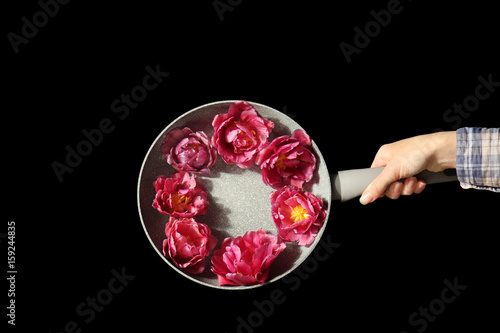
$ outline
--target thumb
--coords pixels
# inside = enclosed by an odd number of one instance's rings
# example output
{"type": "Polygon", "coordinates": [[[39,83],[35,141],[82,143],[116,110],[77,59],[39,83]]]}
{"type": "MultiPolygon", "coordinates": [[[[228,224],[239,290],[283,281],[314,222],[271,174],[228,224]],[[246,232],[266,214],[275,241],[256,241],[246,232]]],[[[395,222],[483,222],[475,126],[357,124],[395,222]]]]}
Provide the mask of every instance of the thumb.
{"type": "Polygon", "coordinates": [[[370,203],[383,196],[387,188],[392,182],[397,181],[400,177],[396,170],[388,166],[386,166],[382,171],[368,186],[363,193],[360,199],[360,203],[364,205],[370,203]]]}

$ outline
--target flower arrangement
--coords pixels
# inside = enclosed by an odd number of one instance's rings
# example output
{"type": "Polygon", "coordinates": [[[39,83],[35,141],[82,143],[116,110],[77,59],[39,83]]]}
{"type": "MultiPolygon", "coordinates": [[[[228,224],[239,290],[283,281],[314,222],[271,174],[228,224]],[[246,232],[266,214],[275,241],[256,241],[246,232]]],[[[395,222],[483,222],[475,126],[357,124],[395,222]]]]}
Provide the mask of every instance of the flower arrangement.
{"type": "Polygon", "coordinates": [[[227,113],[216,115],[212,122],[214,132],[211,138],[205,133],[188,128],[176,128],[167,133],[162,145],[161,157],[177,171],[170,177],[159,175],[153,184],[156,194],[152,205],[160,214],[170,215],[165,227],[165,238],[163,242],[163,253],[174,265],[190,274],[199,274],[204,271],[207,259],[217,243],[208,225],[198,222],[197,217],[206,213],[209,208],[208,192],[195,178],[208,175],[218,156],[227,164],[234,164],[240,168],[247,169],[255,165],[260,167],[263,182],[274,189],[270,194],[271,210],[270,215],[276,227],[276,236],[261,229],[247,232],[241,236],[224,238],[219,249],[215,250],[211,258],[211,272],[216,274],[220,285],[247,285],[264,284],[269,275],[269,270],[273,262],[286,247],[286,242],[294,242],[299,245],[310,247],[326,219],[326,209],[321,199],[303,189],[302,185],[312,179],[317,160],[311,149],[312,145],[310,137],[302,130],[295,130],[291,136],[281,136],[267,142],[274,127],[273,122],[260,116],[250,103],[241,101],[231,104],[227,113]]]}

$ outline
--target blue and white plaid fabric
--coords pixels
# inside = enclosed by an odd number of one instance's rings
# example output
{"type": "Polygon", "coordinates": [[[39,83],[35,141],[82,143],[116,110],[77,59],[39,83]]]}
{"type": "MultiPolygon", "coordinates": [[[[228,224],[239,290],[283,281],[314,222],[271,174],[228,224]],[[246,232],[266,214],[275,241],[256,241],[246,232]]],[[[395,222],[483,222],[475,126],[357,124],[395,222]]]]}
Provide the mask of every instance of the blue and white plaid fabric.
{"type": "Polygon", "coordinates": [[[457,130],[456,166],[457,174],[459,180],[462,188],[468,188],[483,189],[500,192],[500,128],[488,128],[466,127],[457,130]]]}

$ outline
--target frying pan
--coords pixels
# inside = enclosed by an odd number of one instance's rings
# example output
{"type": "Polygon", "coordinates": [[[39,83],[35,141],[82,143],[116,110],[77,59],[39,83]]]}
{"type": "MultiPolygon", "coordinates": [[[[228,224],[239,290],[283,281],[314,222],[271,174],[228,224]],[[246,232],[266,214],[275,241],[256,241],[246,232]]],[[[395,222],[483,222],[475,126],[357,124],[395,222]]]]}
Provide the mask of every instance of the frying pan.
{"type": "MultiPolygon", "coordinates": [[[[241,236],[248,231],[255,231],[262,228],[266,231],[276,235],[276,229],[271,214],[271,206],[269,194],[275,190],[262,182],[260,167],[255,165],[251,168],[243,170],[235,165],[226,164],[219,155],[208,176],[197,176],[197,182],[206,188],[209,193],[208,198],[210,205],[206,215],[196,217],[200,223],[207,224],[218,241],[214,250],[219,248],[224,238],[241,236]]],[[[229,100],[205,104],[185,113],[168,125],[154,141],[146,155],[139,174],[137,194],[138,206],[141,222],[148,239],[159,256],[172,268],[187,278],[203,285],[216,288],[236,290],[254,288],[262,285],[240,286],[219,286],[217,276],[210,271],[212,253],[205,259],[205,271],[200,274],[190,274],[178,268],[163,255],[163,241],[165,237],[165,226],[169,217],[158,212],[151,206],[155,195],[153,183],[159,175],[171,176],[175,171],[161,156],[161,146],[168,132],[176,128],[190,127],[194,131],[204,131],[210,138],[213,134],[212,121],[216,114],[227,113],[230,105],[236,100],[229,100]]],[[[280,253],[271,266],[268,279],[264,285],[274,282],[294,270],[311,254],[321,238],[330,214],[332,200],[347,201],[361,195],[368,184],[382,171],[383,167],[342,171],[334,175],[330,175],[320,150],[313,140],[312,149],[317,158],[317,165],[311,181],[304,183],[303,188],[323,200],[328,213],[324,224],[310,247],[300,246],[294,243],[287,243],[287,247],[280,253]]],[[[268,142],[279,136],[292,134],[294,130],[303,128],[286,115],[270,107],[257,103],[249,102],[261,117],[271,120],[275,125],[268,142]]],[[[428,184],[456,180],[455,176],[442,173],[423,172],[416,177],[424,179],[428,184]]]]}

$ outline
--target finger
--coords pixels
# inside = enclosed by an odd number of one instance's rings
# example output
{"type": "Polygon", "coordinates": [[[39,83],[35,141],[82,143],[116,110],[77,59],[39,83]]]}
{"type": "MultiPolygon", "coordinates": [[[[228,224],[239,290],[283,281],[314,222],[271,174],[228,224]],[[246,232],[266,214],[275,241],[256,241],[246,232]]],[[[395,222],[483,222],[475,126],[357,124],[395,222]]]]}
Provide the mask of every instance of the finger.
{"type": "Polygon", "coordinates": [[[403,185],[402,192],[401,194],[407,196],[413,194],[417,184],[417,178],[415,177],[410,177],[406,178],[403,185]]]}
{"type": "Polygon", "coordinates": [[[391,199],[395,200],[399,198],[402,193],[404,187],[402,182],[398,181],[396,181],[391,184],[386,192],[386,196],[391,199]]]}
{"type": "Polygon", "coordinates": [[[414,191],[415,194],[419,194],[425,189],[426,185],[425,181],[423,180],[419,180],[418,179],[417,184],[414,191]]]}
{"type": "Polygon", "coordinates": [[[360,198],[360,202],[365,205],[374,201],[380,197],[384,195],[388,186],[392,183],[399,179],[399,175],[393,169],[388,166],[386,166],[382,171],[372,182],[365,190],[360,198]]]}

